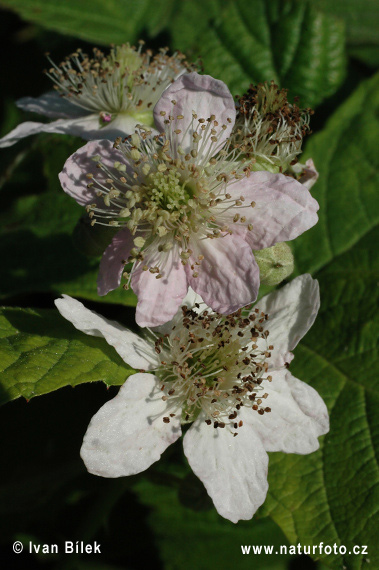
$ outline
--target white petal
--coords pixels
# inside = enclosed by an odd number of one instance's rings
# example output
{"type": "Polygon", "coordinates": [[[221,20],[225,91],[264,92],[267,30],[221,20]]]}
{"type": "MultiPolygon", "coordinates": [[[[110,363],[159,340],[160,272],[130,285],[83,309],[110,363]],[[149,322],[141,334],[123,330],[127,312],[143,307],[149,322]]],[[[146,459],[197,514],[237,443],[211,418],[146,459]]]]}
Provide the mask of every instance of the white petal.
{"type": "Polygon", "coordinates": [[[255,411],[246,407],[242,407],[241,414],[244,424],[249,423],[259,436],[267,452],[280,451],[288,453],[306,454],[314,452],[319,446],[318,437],[329,431],[329,423],[328,412],[324,402],[320,396],[312,387],[292,376],[289,371],[283,369],[276,371],[270,371],[273,381],[269,384],[265,382],[264,389],[269,395],[264,404],[271,408],[270,412],[260,415],[255,411]]]}
{"type": "Polygon", "coordinates": [[[173,326],[178,324],[182,327],[182,321],[183,315],[181,307],[186,306],[189,308],[193,308],[195,304],[200,304],[200,310],[208,309],[209,313],[213,310],[206,306],[200,295],[196,294],[190,286],[187,293],[187,294],[182,301],[180,307],[177,312],[174,316],[172,320],[162,325],[153,328],[153,330],[157,332],[161,335],[167,334],[171,333],[173,326]]]}
{"type": "Polygon", "coordinates": [[[98,138],[101,136],[97,127],[98,123],[98,119],[96,115],[88,115],[88,116],[70,119],[61,119],[48,123],[26,122],[19,125],[13,130],[0,140],[0,148],[8,147],[14,144],[19,140],[28,136],[40,133],[50,133],[69,134],[89,139],[98,138]]]}
{"type": "Polygon", "coordinates": [[[79,106],[74,104],[54,91],[50,91],[36,98],[32,97],[26,97],[19,99],[15,104],[24,111],[32,112],[51,118],[69,118],[82,117],[91,113],[89,111],[79,106]]]}
{"type": "Polygon", "coordinates": [[[318,312],[320,304],[319,288],[317,280],[313,279],[308,273],[296,278],[291,282],[280,289],[262,298],[255,307],[269,315],[266,327],[269,331],[268,342],[275,347],[271,352],[270,367],[282,366],[292,358],[288,352],[294,349],[300,340],[306,333],[314,322],[318,312]]]}
{"type": "Polygon", "coordinates": [[[43,132],[45,124],[37,122],[32,122],[28,122],[22,123],[6,135],[0,139],[0,148],[5,148],[11,146],[17,142],[21,139],[31,135],[37,134],[43,132]]]}
{"type": "MultiPolygon", "coordinates": [[[[34,112],[50,118],[61,118],[65,119],[76,118],[84,118],[90,116],[94,119],[91,130],[95,129],[96,133],[89,138],[83,135],[83,138],[92,139],[108,139],[113,140],[118,136],[123,136],[134,133],[136,125],[141,122],[126,112],[113,115],[111,122],[100,126],[99,119],[101,108],[98,113],[92,112],[62,97],[56,91],[51,91],[36,98],[30,97],[24,97],[16,102],[17,106],[25,111],[34,112]]],[[[151,129],[154,135],[158,133],[155,129],[151,129]]]]}
{"type": "MultiPolygon", "coordinates": [[[[104,139],[113,141],[118,136],[124,137],[128,132],[130,124],[136,125],[136,120],[128,121],[122,119],[118,120],[116,119],[109,124],[102,127],[99,126],[99,116],[96,114],[85,115],[77,118],[61,119],[48,123],[27,122],[23,123],[17,127],[0,140],[0,148],[8,147],[14,144],[19,140],[28,136],[43,132],[50,133],[67,134],[80,137],[86,140],[104,139]]],[[[131,132],[135,131],[133,126],[131,132]]]]}
{"type": "Polygon", "coordinates": [[[259,438],[249,424],[240,428],[235,438],[227,428],[221,429],[206,425],[203,417],[199,416],[184,437],[184,452],[194,473],[201,479],[219,514],[235,523],[242,519],[247,520],[251,518],[265,499],[268,487],[267,479],[268,457],[259,438]]]}
{"type": "Polygon", "coordinates": [[[121,388],[117,396],[105,404],[92,419],[85,435],[81,451],[81,456],[89,472],[104,477],[118,477],[136,474],[146,470],[150,465],[158,460],[167,447],[181,436],[180,419],[181,411],[166,424],[162,418],[169,415],[172,410],[167,411],[167,402],[162,402],[162,395],[155,375],[139,373],[129,377],[121,388]]]}
{"type": "Polygon", "coordinates": [[[305,164],[298,163],[292,167],[293,171],[298,174],[301,174],[299,181],[304,187],[310,190],[317,180],[319,176],[319,174],[316,168],[312,159],[308,159],[305,164]]]}
{"type": "Polygon", "coordinates": [[[79,330],[89,335],[103,337],[109,345],[113,346],[123,360],[133,368],[145,370],[152,370],[156,368],[158,361],[152,346],[139,336],[114,321],[109,320],[88,309],[86,309],[82,303],[64,294],[62,299],[56,299],[55,304],[62,316],[68,320],[79,330]]]}
{"type": "Polygon", "coordinates": [[[80,137],[86,140],[104,139],[114,141],[115,138],[119,136],[125,136],[125,132],[120,130],[116,122],[112,122],[103,127],[99,127],[99,115],[95,114],[90,114],[78,118],[66,120],[59,120],[46,125],[42,132],[46,132],[68,134],[80,137]]]}
{"type": "Polygon", "coordinates": [[[204,305],[204,309],[205,308],[205,304],[203,300],[200,295],[195,292],[190,286],[188,290],[187,294],[183,300],[182,304],[187,306],[189,308],[193,308],[195,304],[204,305]]]}

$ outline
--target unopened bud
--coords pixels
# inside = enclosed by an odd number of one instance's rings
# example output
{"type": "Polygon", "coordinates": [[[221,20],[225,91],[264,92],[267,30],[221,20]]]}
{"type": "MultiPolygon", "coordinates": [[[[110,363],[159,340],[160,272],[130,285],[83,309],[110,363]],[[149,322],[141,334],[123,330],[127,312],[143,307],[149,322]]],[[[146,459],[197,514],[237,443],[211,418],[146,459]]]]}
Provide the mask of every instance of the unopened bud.
{"type": "Polygon", "coordinates": [[[294,268],[294,260],[292,252],[289,246],[284,242],[276,244],[272,247],[253,252],[260,271],[260,283],[269,286],[274,286],[280,283],[290,275],[294,268]]]}

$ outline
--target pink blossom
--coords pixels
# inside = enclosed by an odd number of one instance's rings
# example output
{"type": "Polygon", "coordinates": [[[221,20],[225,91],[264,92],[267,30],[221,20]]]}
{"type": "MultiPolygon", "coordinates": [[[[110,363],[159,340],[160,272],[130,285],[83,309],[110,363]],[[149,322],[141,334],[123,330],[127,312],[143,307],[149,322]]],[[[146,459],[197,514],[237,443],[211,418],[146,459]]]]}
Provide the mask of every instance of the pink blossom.
{"type": "Polygon", "coordinates": [[[121,229],[104,253],[101,263],[98,282],[98,294],[104,295],[119,285],[125,264],[130,264],[125,277],[138,296],[136,319],[140,326],[157,326],[172,319],[190,287],[202,296],[207,305],[219,313],[228,314],[256,299],[259,287],[259,270],[251,251],[269,247],[279,242],[292,240],[317,223],[318,205],[305,187],[292,177],[263,171],[251,172],[239,148],[234,146],[229,139],[235,120],[235,104],[225,83],[193,72],[182,76],[165,91],[154,110],[155,122],[160,135],[155,137],[147,130],[140,130],[113,147],[108,141],[92,141],[70,157],[59,176],[63,189],[85,207],[95,223],[109,224],[121,229]]]}

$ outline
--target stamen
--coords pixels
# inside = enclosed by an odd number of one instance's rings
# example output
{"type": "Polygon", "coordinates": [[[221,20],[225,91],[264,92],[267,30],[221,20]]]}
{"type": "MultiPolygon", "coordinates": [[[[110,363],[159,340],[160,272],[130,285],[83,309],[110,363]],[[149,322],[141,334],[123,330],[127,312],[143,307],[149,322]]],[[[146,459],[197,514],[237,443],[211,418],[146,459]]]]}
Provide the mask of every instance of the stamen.
{"type": "Polygon", "coordinates": [[[199,244],[200,240],[221,238],[233,233],[233,224],[243,225],[247,228],[253,228],[249,221],[249,211],[254,204],[246,204],[243,196],[234,197],[231,193],[232,185],[246,175],[244,158],[239,149],[232,148],[231,143],[222,139],[222,128],[217,128],[218,123],[213,116],[207,119],[192,117],[192,121],[183,134],[174,128],[178,120],[169,114],[164,133],[154,136],[146,128],[139,126],[133,135],[126,137],[123,141],[117,139],[114,146],[125,156],[125,164],[115,160],[114,169],[102,163],[100,157],[93,157],[104,175],[102,179],[91,174],[89,184],[96,189],[98,196],[103,197],[104,207],[95,204],[86,208],[96,224],[106,219],[108,224],[117,227],[127,227],[135,238],[134,242],[138,250],[129,257],[128,262],[145,261],[157,251],[162,254],[156,265],[158,277],[162,275],[170,248],[179,248],[178,254],[184,266],[191,262],[192,275],[196,278],[199,274],[204,257],[199,250],[193,252],[188,244],[199,244]],[[189,129],[193,132],[192,145],[187,154],[178,152],[189,129]],[[242,208],[245,215],[238,213],[242,208]]]}
{"type": "Polygon", "coordinates": [[[287,90],[281,89],[273,82],[256,86],[251,85],[246,94],[238,99],[238,110],[237,117],[233,132],[233,142],[242,149],[250,160],[250,166],[252,170],[272,169],[278,172],[285,172],[289,167],[297,162],[297,157],[300,152],[304,136],[311,133],[309,125],[310,116],[314,113],[311,109],[301,109],[295,104],[290,104],[287,99],[287,90]]]}
{"type": "Polygon", "coordinates": [[[98,49],[94,47],[92,58],[79,49],[68,57],[60,64],[56,65],[47,53],[48,59],[52,66],[46,73],[54,83],[54,87],[61,95],[82,108],[99,114],[100,127],[112,121],[115,115],[119,113],[126,113],[140,118],[141,122],[152,124],[152,110],[163,92],[178,76],[187,71],[196,70],[196,66],[187,63],[183,54],[176,52],[171,56],[167,56],[168,48],[161,49],[155,56],[149,49],[143,53],[141,41],[138,48],[125,44],[111,49],[110,53],[106,55],[98,49]]]}
{"type": "Polygon", "coordinates": [[[265,376],[268,367],[267,336],[268,330],[262,326],[260,332],[251,333],[251,321],[245,310],[240,310],[226,317],[202,307],[189,308],[182,306],[182,314],[175,317],[171,332],[164,335],[154,334],[155,351],[160,355],[161,365],[154,371],[161,383],[162,399],[167,402],[168,409],[181,407],[183,411],[182,418],[183,423],[193,422],[201,411],[205,416],[205,423],[218,428],[237,429],[243,426],[242,420],[236,421],[241,407],[255,411],[262,415],[271,411],[269,407],[261,407],[262,401],[267,399],[268,395],[262,384],[271,378],[265,376]],[[261,398],[255,397],[260,393],[261,398]]]}

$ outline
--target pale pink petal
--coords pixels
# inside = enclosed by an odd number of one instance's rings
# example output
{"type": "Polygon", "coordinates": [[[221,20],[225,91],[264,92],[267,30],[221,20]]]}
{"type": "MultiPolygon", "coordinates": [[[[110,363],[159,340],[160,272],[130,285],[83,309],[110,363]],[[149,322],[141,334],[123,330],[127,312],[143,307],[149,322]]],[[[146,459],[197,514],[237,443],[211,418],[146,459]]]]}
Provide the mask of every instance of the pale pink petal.
{"type": "Polygon", "coordinates": [[[128,229],[124,228],[117,233],[113,238],[111,243],[104,252],[100,263],[97,284],[97,290],[99,295],[102,296],[115,289],[120,285],[121,277],[132,248],[135,247],[133,241],[133,237],[128,229]]]}
{"type": "MultiPolygon", "coordinates": [[[[255,250],[271,247],[276,243],[294,239],[317,223],[318,219],[317,212],[319,207],[317,202],[302,184],[290,177],[279,174],[275,174],[264,171],[258,171],[228,187],[228,192],[236,197],[244,196],[246,207],[238,210],[241,216],[246,216],[246,223],[253,224],[253,229],[246,233],[246,239],[251,247],[255,250]],[[255,201],[255,208],[249,205],[255,201]]],[[[232,208],[231,213],[234,217],[235,212],[232,208]]]]}
{"type": "Polygon", "coordinates": [[[219,514],[235,523],[241,520],[249,520],[264,501],[266,497],[268,486],[267,480],[268,456],[258,436],[250,425],[245,425],[238,430],[238,434],[235,438],[228,428],[216,428],[207,425],[202,414],[194,423],[184,437],[184,452],[194,473],[201,479],[219,514]]]}
{"type": "Polygon", "coordinates": [[[315,167],[314,163],[312,159],[308,159],[305,164],[298,163],[291,168],[295,173],[300,174],[299,182],[305,187],[310,190],[317,180],[319,176],[319,174],[315,167]]]}
{"type": "Polygon", "coordinates": [[[66,119],[71,118],[82,117],[90,114],[89,111],[73,103],[60,95],[55,91],[50,91],[36,98],[32,97],[24,97],[16,101],[16,105],[21,109],[25,111],[32,112],[51,118],[62,118],[66,119]]]}
{"type": "Polygon", "coordinates": [[[327,409],[323,400],[313,388],[294,377],[289,371],[283,369],[270,372],[273,381],[263,387],[269,395],[264,404],[272,410],[261,415],[250,408],[244,407],[240,410],[244,425],[249,424],[259,436],[266,451],[270,452],[279,451],[288,453],[307,454],[316,451],[319,447],[318,437],[329,431],[329,421],[327,409]]]}
{"type": "Polygon", "coordinates": [[[79,330],[89,335],[103,337],[109,345],[113,346],[123,360],[133,368],[147,370],[155,369],[158,363],[156,355],[151,345],[134,333],[123,327],[119,323],[107,319],[99,315],[95,312],[85,308],[83,304],[67,295],[63,295],[63,298],[55,299],[55,304],[62,316],[68,320],[79,330]]]}
{"type": "Polygon", "coordinates": [[[176,441],[181,435],[180,419],[181,411],[167,423],[163,422],[163,417],[168,416],[168,404],[162,400],[162,393],[159,388],[158,379],[152,374],[136,374],[129,377],[121,388],[117,396],[105,404],[92,419],[86,432],[81,450],[81,456],[89,472],[104,477],[119,477],[137,474],[145,470],[158,460],[167,447],[176,441]]]}
{"type": "Polygon", "coordinates": [[[259,286],[259,270],[254,257],[250,248],[241,235],[233,234],[217,238],[200,240],[195,244],[191,242],[190,246],[194,253],[186,267],[188,281],[193,290],[200,295],[206,304],[214,310],[223,314],[229,314],[254,301],[257,297],[259,286]],[[199,266],[195,266],[195,269],[191,269],[191,263],[194,263],[198,255],[203,255],[204,257],[199,266]],[[194,270],[199,276],[193,277],[194,270]]]}
{"type": "MultiPolygon", "coordinates": [[[[230,134],[234,124],[236,114],[234,100],[227,86],[222,82],[208,75],[203,75],[194,72],[183,75],[167,88],[154,108],[154,117],[157,128],[162,133],[165,129],[165,120],[170,116],[176,117],[183,114],[184,118],[172,123],[183,132],[178,138],[181,146],[186,153],[190,150],[193,130],[192,126],[188,129],[192,121],[192,113],[195,112],[198,118],[207,119],[214,115],[219,124],[216,130],[219,134],[219,141],[214,147],[209,158],[217,152],[225,143],[230,134]],[[226,125],[226,129],[222,130],[222,125],[226,125]],[[174,99],[175,105],[171,104],[174,99]]],[[[211,144],[208,142],[199,146],[199,159],[207,155],[211,144]]],[[[195,118],[194,123],[195,129],[199,124],[195,118]]],[[[174,146],[173,151],[178,149],[174,146]]]]}
{"type": "Polygon", "coordinates": [[[136,321],[139,326],[144,327],[155,327],[163,324],[171,320],[177,311],[187,293],[188,287],[186,274],[183,266],[181,263],[177,246],[174,246],[166,255],[164,267],[161,271],[162,279],[156,279],[156,275],[142,269],[144,263],[151,267],[158,264],[162,259],[162,254],[158,250],[147,258],[133,271],[131,283],[133,290],[138,297],[138,302],[136,312],[136,321]]]}
{"type": "Polygon", "coordinates": [[[320,306],[319,283],[308,274],[302,274],[288,284],[264,297],[257,303],[256,308],[269,315],[265,327],[269,332],[268,342],[275,347],[271,352],[270,367],[282,366],[292,359],[289,351],[293,350],[315,321],[320,306]]]}
{"type": "Polygon", "coordinates": [[[114,149],[110,141],[103,140],[99,141],[93,141],[88,143],[82,147],[67,160],[59,177],[63,189],[81,205],[85,205],[95,203],[104,203],[96,195],[96,187],[87,188],[90,181],[86,174],[92,174],[95,179],[104,184],[108,177],[101,169],[97,168],[97,161],[93,158],[97,156],[101,158],[101,162],[110,168],[114,168],[115,161],[125,162],[123,155],[116,149],[114,149]]]}

